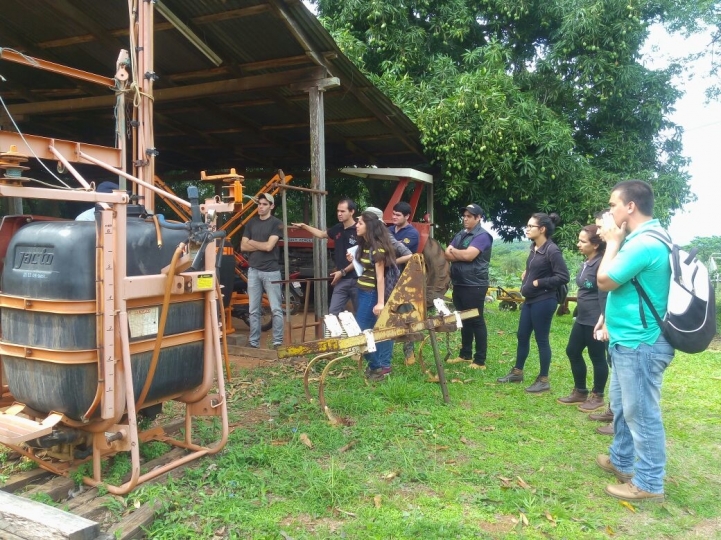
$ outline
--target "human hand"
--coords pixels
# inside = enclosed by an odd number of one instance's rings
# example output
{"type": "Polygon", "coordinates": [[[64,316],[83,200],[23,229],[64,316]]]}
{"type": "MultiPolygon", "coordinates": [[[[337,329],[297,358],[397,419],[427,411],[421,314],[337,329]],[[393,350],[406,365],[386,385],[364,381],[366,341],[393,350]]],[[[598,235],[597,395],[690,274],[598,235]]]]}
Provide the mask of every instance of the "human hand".
{"type": "Polygon", "coordinates": [[[303,229],[305,225],[304,223],[291,223],[291,226],[296,227],[303,229]]]}
{"type": "Polygon", "coordinates": [[[331,285],[333,286],[337,284],[340,279],[342,278],[342,274],[340,271],[336,271],[329,274],[332,278],[331,285]]]}
{"type": "Polygon", "coordinates": [[[382,302],[378,302],[373,308],[373,314],[378,317],[384,308],[384,303],[382,302]]]}
{"type": "Polygon", "coordinates": [[[621,244],[627,235],[627,224],[625,221],[621,223],[621,227],[617,226],[613,217],[608,211],[603,216],[603,224],[599,234],[606,243],[614,243],[621,244]]]}
{"type": "Polygon", "coordinates": [[[606,327],[605,322],[598,321],[594,328],[594,338],[598,341],[609,341],[609,335],[606,327]]]}
{"type": "Polygon", "coordinates": [[[538,280],[534,280],[532,283],[534,287],[538,287],[539,285],[539,284],[538,280]]]}

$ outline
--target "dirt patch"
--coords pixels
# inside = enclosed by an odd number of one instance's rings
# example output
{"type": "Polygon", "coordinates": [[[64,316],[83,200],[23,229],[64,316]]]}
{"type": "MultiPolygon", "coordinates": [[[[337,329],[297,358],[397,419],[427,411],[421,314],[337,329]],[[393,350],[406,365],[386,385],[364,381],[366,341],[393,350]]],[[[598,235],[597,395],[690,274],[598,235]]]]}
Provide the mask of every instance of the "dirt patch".
{"type": "Polygon", "coordinates": [[[721,337],[720,335],[716,335],[708,347],[708,350],[717,351],[721,351],[721,337]]]}
{"type": "Polygon", "coordinates": [[[302,531],[308,533],[315,533],[318,529],[322,529],[326,530],[330,533],[334,533],[340,529],[343,525],[343,521],[330,518],[326,518],[316,519],[309,515],[305,514],[301,514],[297,516],[289,516],[280,521],[280,526],[284,528],[289,529],[293,532],[298,531],[302,531]]]}
{"type": "Polygon", "coordinates": [[[492,522],[484,522],[486,521],[479,522],[479,528],[484,532],[490,534],[493,538],[498,537],[498,535],[506,534],[512,531],[518,525],[518,519],[512,516],[504,515],[496,515],[496,521],[492,522]]]}
{"type": "Polygon", "coordinates": [[[689,533],[689,537],[710,538],[718,538],[721,531],[721,518],[710,520],[705,520],[695,525],[689,533]]]}

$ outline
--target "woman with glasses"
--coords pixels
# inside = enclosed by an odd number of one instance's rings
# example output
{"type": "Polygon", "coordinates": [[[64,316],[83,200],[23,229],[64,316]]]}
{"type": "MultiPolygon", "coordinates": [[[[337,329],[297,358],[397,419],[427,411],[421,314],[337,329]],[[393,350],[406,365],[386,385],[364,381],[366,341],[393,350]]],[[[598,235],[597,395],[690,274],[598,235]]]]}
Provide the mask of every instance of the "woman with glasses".
{"type": "Polygon", "coordinates": [[[518,341],[515,365],[507,375],[498,379],[498,383],[521,383],[524,379],[524,366],[530,350],[530,339],[533,332],[539,351],[540,371],[534,383],[525,389],[528,393],[538,393],[550,391],[549,372],[552,354],[549,339],[551,323],[558,304],[556,293],[557,288],[569,282],[569,272],[559,249],[551,238],[560,219],[557,214],[536,213],[531,216],[526,227],[526,236],[532,243],[522,280],[521,292],[525,299],[521,309],[517,334],[518,341]]]}
{"type": "MultiPolygon", "coordinates": [[[[395,266],[395,251],[391,243],[387,227],[373,212],[365,210],[359,218],[356,225],[358,244],[354,259],[363,267],[362,274],[358,275],[356,320],[361,330],[371,329],[385,306],[385,268],[395,266]]],[[[368,364],[366,375],[369,380],[382,381],[391,373],[392,340],[376,343],[376,352],[364,354],[368,364]]],[[[353,255],[349,253],[347,257],[349,262],[353,262],[353,255]]]]}

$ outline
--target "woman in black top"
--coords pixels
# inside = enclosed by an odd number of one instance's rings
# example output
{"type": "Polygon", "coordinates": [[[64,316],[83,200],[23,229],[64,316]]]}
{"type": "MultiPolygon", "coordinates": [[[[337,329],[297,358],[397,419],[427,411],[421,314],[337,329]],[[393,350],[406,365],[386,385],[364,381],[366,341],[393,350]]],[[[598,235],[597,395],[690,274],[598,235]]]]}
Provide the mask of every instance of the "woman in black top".
{"type": "Polygon", "coordinates": [[[556,290],[569,282],[569,273],[559,248],[550,239],[560,218],[557,214],[536,213],[531,216],[526,227],[526,235],[532,242],[531,249],[526,264],[526,269],[523,274],[521,292],[525,299],[521,309],[517,334],[518,340],[515,367],[504,377],[497,379],[498,383],[521,383],[524,378],[523,369],[530,350],[530,337],[533,332],[539,350],[540,372],[534,383],[524,390],[531,393],[545,392],[551,390],[548,376],[551,360],[551,349],[549,339],[551,323],[558,304],[556,290]]]}
{"type": "Polygon", "coordinates": [[[566,353],[569,358],[574,381],[574,387],[570,395],[556,400],[562,405],[577,405],[580,411],[591,412],[604,406],[603,395],[609,372],[606,356],[605,342],[595,339],[593,330],[596,324],[603,321],[607,292],[599,291],[596,278],[599,265],[605,251],[606,244],[598,234],[599,228],[595,225],[588,225],[580,231],[577,246],[585,260],[576,278],[578,288],[577,299],[577,316],[569,337],[566,353]],[[593,387],[590,393],[586,387],[587,368],[582,353],[586,348],[593,367],[593,387]]]}

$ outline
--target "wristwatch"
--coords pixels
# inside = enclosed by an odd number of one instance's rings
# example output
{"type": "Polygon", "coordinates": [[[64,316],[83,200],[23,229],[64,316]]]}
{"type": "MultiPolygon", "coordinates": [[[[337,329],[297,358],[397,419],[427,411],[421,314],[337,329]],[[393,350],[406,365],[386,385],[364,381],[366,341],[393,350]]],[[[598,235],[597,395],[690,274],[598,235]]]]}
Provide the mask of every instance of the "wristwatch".
{"type": "Polygon", "coordinates": [[[342,276],[345,277],[347,273],[345,269],[346,268],[344,268],[340,270],[342,276]]]}

